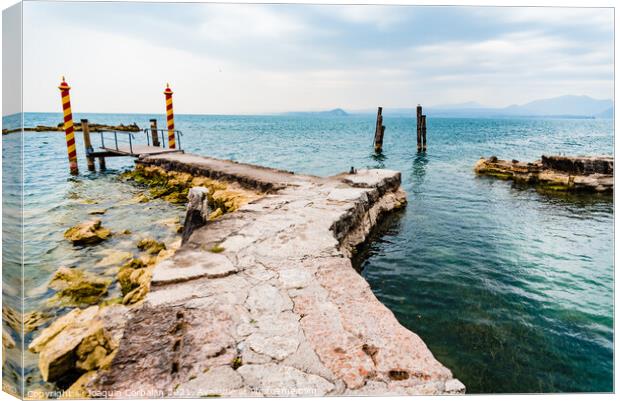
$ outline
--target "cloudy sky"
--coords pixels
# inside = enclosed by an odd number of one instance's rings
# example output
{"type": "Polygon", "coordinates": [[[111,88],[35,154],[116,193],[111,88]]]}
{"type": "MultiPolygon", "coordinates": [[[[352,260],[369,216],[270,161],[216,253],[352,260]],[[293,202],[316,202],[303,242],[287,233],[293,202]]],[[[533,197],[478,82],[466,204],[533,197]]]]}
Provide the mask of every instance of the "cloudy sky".
{"type": "Polygon", "coordinates": [[[567,94],[607,98],[613,97],[613,9],[368,6],[111,3],[53,3],[27,2],[24,6],[24,111],[59,111],[60,103],[57,86],[63,74],[72,87],[73,110],[84,112],[163,112],[163,90],[167,81],[173,87],[176,113],[237,114],[340,108],[351,110],[383,107],[411,107],[416,104],[435,105],[475,101],[488,106],[501,106],[567,94]]]}

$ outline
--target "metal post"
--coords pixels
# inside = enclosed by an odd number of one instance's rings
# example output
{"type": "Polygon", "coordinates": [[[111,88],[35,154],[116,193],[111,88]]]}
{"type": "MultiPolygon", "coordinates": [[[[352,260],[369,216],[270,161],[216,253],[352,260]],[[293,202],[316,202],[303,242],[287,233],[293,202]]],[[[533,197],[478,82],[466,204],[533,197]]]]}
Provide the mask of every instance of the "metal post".
{"type": "Polygon", "coordinates": [[[74,134],[74,124],[73,124],[69,92],[71,88],[65,81],[64,75],[62,81],[58,88],[60,89],[64,118],[64,126],[70,170],[70,174],[77,175],[78,173],[78,168],[77,155],[74,134]]]}

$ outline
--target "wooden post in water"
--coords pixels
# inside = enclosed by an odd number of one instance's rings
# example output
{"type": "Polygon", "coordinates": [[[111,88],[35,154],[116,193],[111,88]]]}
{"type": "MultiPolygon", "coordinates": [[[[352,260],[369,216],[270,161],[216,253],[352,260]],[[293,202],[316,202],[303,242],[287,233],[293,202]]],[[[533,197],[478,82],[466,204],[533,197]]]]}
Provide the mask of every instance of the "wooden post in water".
{"type": "Polygon", "coordinates": [[[99,166],[101,171],[102,171],[106,170],[106,166],[105,157],[101,156],[98,157],[99,161],[99,166]]]}
{"type": "Polygon", "coordinates": [[[88,119],[81,119],[82,130],[83,134],[85,151],[87,162],[87,167],[89,171],[95,171],[95,164],[94,157],[90,156],[93,152],[93,148],[91,142],[88,119]]]}
{"type": "Polygon", "coordinates": [[[69,92],[71,88],[66,82],[63,75],[62,81],[58,88],[61,92],[61,96],[64,119],[64,126],[68,157],[70,169],[70,173],[73,175],[78,175],[78,167],[76,147],[74,133],[74,126],[70,102],[70,96],[69,92]]]}
{"type": "Polygon", "coordinates": [[[421,124],[422,144],[422,150],[425,151],[426,151],[427,147],[426,140],[426,135],[427,131],[426,126],[426,115],[422,115],[421,118],[421,124]]]}
{"type": "Polygon", "coordinates": [[[153,146],[159,147],[160,146],[157,128],[157,119],[152,119],[150,120],[151,126],[151,133],[153,146]]]}
{"type": "Polygon", "coordinates": [[[385,127],[382,123],[382,107],[378,107],[376,123],[376,127],[374,141],[374,148],[377,153],[381,152],[382,150],[383,139],[384,135],[385,127]]]}
{"type": "Polygon", "coordinates": [[[417,150],[420,151],[422,150],[422,106],[418,103],[416,110],[417,133],[417,150]]]}

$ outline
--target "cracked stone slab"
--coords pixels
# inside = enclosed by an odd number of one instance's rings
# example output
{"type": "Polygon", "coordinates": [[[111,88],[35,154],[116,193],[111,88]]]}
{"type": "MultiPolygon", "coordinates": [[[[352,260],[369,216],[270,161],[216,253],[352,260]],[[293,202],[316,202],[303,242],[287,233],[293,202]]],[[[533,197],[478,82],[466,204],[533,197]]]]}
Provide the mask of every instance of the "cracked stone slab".
{"type": "Polygon", "coordinates": [[[305,396],[323,396],[333,389],[335,385],[319,376],[305,373],[297,369],[291,367],[274,364],[265,364],[263,365],[246,365],[242,366],[237,370],[242,377],[246,385],[257,390],[266,396],[280,396],[284,397],[305,396]]]}
{"type": "Polygon", "coordinates": [[[289,297],[275,286],[268,284],[260,284],[250,289],[246,303],[248,308],[252,314],[260,315],[265,314],[276,314],[282,311],[291,310],[293,306],[292,302],[289,297]]]}
{"type": "Polygon", "coordinates": [[[210,252],[206,253],[190,252],[185,252],[173,260],[166,260],[158,264],[154,269],[151,284],[157,286],[182,282],[204,277],[211,278],[220,278],[237,272],[238,268],[223,254],[210,252]]]}
{"type": "Polygon", "coordinates": [[[234,394],[234,390],[240,389],[243,385],[243,377],[229,366],[224,365],[212,368],[185,383],[178,386],[174,392],[174,397],[191,398],[211,396],[224,396],[234,394]]]}

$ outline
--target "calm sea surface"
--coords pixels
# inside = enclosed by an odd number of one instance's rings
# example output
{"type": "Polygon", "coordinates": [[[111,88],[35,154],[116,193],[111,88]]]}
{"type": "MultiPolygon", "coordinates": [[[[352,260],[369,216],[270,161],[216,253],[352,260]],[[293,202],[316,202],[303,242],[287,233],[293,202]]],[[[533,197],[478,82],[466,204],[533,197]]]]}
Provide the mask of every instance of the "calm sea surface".
{"type": "MultiPolygon", "coordinates": [[[[428,117],[428,152],[418,155],[415,146],[415,117],[384,117],[386,128],[383,154],[377,157],[372,150],[375,116],[321,117],[295,116],[208,116],[176,115],[176,127],[183,132],[182,145],[185,151],[318,175],[332,175],[356,166],[401,170],[409,202],[406,210],[388,219],[364,253],[360,268],[377,296],[394,312],[401,323],[421,336],[438,359],[466,384],[469,392],[605,392],[613,390],[613,204],[610,198],[545,194],[504,181],[476,177],[472,169],[478,157],[494,155],[506,159],[535,160],[542,154],[613,154],[613,125],[611,120],[509,119],[452,119],[428,117]]],[[[63,133],[25,133],[26,310],[42,308],[50,294],[46,287],[51,274],[61,265],[76,265],[105,275],[95,264],[112,248],[128,249],[145,232],[168,242],[176,237],[160,220],[183,216],[183,208],[155,200],[146,207],[130,203],[140,189],[117,179],[118,172],[132,167],[132,162],[124,158],[109,159],[107,174],[86,172],[81,134],[77,132],[80,177],[69,178],[63,133]],[[108,208],[102,222],[113,230],[136,229],[135,236],[87,249],[75,249],[61,237],[65,229],[88,217],[93,208],[108,208]]],[[[149,118],[157,117],[161,128],[165,123],[164,115],[75,114],[74,119],[87,118],[93,123],[134,123],[146,128],[149,118]]],[[[28,113],[24,125],[55,125],[62,119],[60,114],[28,113]]],[[[3,137],[5,151],[19,137],[15,134],[3,137]]],[[[93,134],[94,145],[99,143],[98,134],[93,134]]],[[[35,372],[36,357],[29,362],[35,372]]]]}

